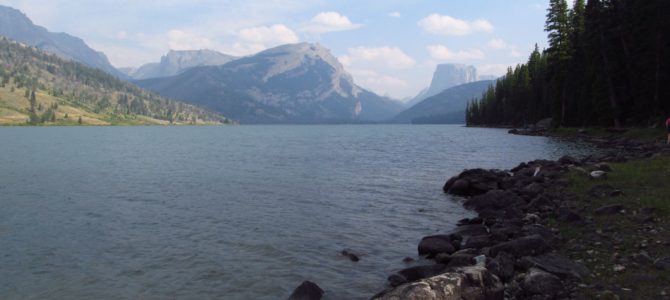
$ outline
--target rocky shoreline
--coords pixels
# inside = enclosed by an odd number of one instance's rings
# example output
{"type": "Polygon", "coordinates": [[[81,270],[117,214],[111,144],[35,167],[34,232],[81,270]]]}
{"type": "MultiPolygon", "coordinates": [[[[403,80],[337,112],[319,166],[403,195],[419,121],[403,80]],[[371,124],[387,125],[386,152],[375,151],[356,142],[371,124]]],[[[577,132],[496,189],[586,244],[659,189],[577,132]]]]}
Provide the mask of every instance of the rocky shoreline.
{"type": "MultiPolygon", "coordinates": [[[[577,225],[587,222],[591,218],[590,214],[616,214],[624,208],[619,205],[598,207],[588,212],[575,209],[574,198],[566,189],[569,184],[566,174],[574,170],[595,181],[604,180],[612,170],[608,164],[670,154],[670,146],[616,137],[598,138],[581,135],[572,138],[591,143],[607,150],[604,154],[594,155],[578,159],[565,156],[556,161],[538,160],[523,163],[510,170],[494,170],[474,169],[466,170],[448,180],[443,187],[444,192],[464,198],[464,206],[478,213],[477,217],[460,220],[456,228],[448,232],[422,238],[418,246],[418,254],[432,260],[434,264],[406,268],[388,276],[389,288],[372,297],[379,300],[402,299],[579,299],[578,289],[586,286],[583,282],[587,276],[594,276],[581,260],[574,260],[557,250],[567,243],[558,228],[549,223],[550,219],[577,225]]],[[[615,197],[621,192],[603,183],[600,188],[589,191],[605,197],[615,197]]],[[[649,259],[659,268],[667,268],[670,262],[667,256],[649,259]]],[[[312,293],[319,298],[292,297],[289,299],[320,299],[321,293],[312,293]]]]}

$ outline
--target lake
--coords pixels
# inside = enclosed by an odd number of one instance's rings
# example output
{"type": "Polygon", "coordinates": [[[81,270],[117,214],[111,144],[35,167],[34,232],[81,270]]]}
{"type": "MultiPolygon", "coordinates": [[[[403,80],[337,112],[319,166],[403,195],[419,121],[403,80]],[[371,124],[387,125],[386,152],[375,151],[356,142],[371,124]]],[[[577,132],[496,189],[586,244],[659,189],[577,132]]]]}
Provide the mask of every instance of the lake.
{"type": "Polygon", "coordinates": [[[326,291],[325,299],[366,299],[385,288],[386,277],[394,271],[409,266],[401,262],[406,255],[415,258],[420,237],[452,229],[458,220],[474,214],[463,209],[460,200],[444,194],[441,189],[446,180],[466,168],[511,168],[524,161],[542,158],[555,159],[565,154],[578,155],[590,151],[584,146],[548,138],[508,135],[505,130],[444,126],[374,125],[337,125],[329,126],[121,127],[0,127],[0,299],[285,299],[304,279],[316,282],[326,291]],[[361,254],[360,262],[352,262],[338,253],[345,248],[361,254]]]}

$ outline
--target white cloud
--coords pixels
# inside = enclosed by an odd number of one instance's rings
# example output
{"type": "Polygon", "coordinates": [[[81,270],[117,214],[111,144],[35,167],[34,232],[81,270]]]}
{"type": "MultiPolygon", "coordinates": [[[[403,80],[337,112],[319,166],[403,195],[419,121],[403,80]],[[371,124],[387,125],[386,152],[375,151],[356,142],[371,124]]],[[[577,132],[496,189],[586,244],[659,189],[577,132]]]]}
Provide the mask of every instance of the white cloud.
{"type": "Polygon", "coordinates": [[[324,33],[329,32],[342,31],[354,29],[361,27],[363,25],[352,23],[349,18],[336,12],[322,12],[313,17],[308,24],[304,27],[304,31],[316,33],[324,33]]]}
{"type": "Polygon", "coordinates": [[[506,74],[507,70],[511,65],[512,64],[484,64],[486,65],[481,65],[477,66],[477,70],[479,74],[501,76],[506,74]]]}
{"type": "Polygon", "coordinates": [[[171,30],[167,32],[168,42],[169,49],[174,50],[191,50],[206,49],[210,49],[214,48],[214,42],[208,38],[199,35],[194,33],[181,30],[171,30]]]}
{"type": "Polygon", "coordinates": [[[487,44],[486,46],[491,49],[498,50],[509,50],[509,56],[514,58],[518,58],[522,56],[522,54],[519,50],[517,46],[509,44],[503,40],[501,39],[491,39],[487,44]]]}
{"type": "Polygon", "coordinates": [[[382,74],[372,70],[364,69],[351,69],[350,72],[354,77],[356,82],[367,89],[369,89],[378,94],[385,95],[389,95],[406,94],[409,84],[404,80],[393,76],[382,74]]]}
{"type": "Polygon", "coordinates": [[[418,26],[431,34],[447,36],[463,36],[479,32],[492,32],[494,29],[493,25],[485,19],[480,19],[473,21],[468,21],[455,18],[447,15],[432,14],[418,22],[418,26]]]}
{"type": "Polygon", "coordinates": [[[447,60],[460,61],[477,60],[483,59],[486,57],[483,51],[477,49],[461,50],[455,52],[443,45],[434,45],[426,47],[428,50],[432,58],[438,60],[447,60]]]}
{"type": "Polygon", "coordinates": [[[390,17],[398,18],[402,16],[401,15],[400,12],[394,11],[395,12],[391,12],[387,15],[390,17]]]}
{"type": "Polygon", "coordinates": [[[340,60],[345,66],[359,65],[368,65],[366,66],[374,65],[378,67],[387,67],[393,69],[405,69],[413,66],[416,64],[415,60],[405,53],[400,49],[396,47],[357,47],[348,49],[348,54],[339,58],[340,60]]]}
{"type": "Polygon", "coordinates": [[[500,50],[501,49],[507,49],[509,46],[504,40],[500,39],[491,39],[487,44],[487,46],[488,48],[500,50]]]}
{"type": "Polygon", "coordinates": [[[123,40],[127,38],[128,36],[127,32],[123,31],[120,31],[115,35],[116,39],[123,40]]]}
{"type": "Polygon", "coordinates": [[[295,43],[300,40],[293,30],[282,24],[277,24],[270,26],[263,26],[241,29],[237,35],[242,41],[259,44],[280,44],[295,43]]]}

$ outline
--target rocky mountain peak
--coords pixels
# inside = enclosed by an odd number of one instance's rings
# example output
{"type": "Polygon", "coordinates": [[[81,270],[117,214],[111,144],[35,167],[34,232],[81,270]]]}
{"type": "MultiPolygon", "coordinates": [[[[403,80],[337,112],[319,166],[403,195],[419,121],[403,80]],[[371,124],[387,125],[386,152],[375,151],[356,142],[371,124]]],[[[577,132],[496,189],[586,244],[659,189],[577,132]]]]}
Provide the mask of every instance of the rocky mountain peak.
{"type": "Polygon", "coordinates": [[[332,88],[331,92],[335,92],[344,97],[355,97],[362,91],[354,83],[353,78],[344,68],[337,58],[326,48],[317,43],[299,43],[285,45],[266,50],[256,55],[265,60],[271,65],[262,78],[266,82],[276,76],[290,72],[300,68],[310,68],[317,64],[324,63],[331,69],[325,71],[329,77],[332,88]]]}
{"type": "Polygon", "coordinates": [[[88,66],[102,70],[117,77],[125,78],[126,76],[114,68],[109,62],[105,55],[88,47],[84,41],[78,38],[65,33],[55,33],[49,32],[46,28],[36,25],[22,12],[16,9],[9,7],[0,5],[0,36],[4,36],[24,44],[35,47],[56,55],[64,59],[71,60],[83,63],[88,66]]]}

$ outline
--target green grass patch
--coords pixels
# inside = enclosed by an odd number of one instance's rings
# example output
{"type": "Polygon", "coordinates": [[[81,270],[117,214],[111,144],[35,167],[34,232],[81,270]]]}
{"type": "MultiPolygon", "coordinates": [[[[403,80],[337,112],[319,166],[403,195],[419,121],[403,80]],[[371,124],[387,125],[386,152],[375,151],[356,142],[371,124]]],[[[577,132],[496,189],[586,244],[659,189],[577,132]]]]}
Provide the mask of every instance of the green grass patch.
{"type": "Polygon", "coordinates": [[[571,206],[583,216],[584,223],[571,223],[555,219],[548,220],[547,225],[558,229],[565,241],[558,250],[576,260],[583,262],[593,274],[584,280],[587,286],[578,291],[585,298],[598,298],[604,290],[609,290],[622,299],[657,299],[661,292],[669,293],[670,271],[657,269],[652,264],[653,260],[670,255],[670,223],[668,219],[670,213],[670,155],[610,164],[612,171],[603,180],[592,180],[584,173],[577,171],[570,172],[567,176],[569,181],[568,192],[575,196],[571,206]],[[615,197],[593,197],[588,192],[594,185],[606,184],[622,191],[623,195],[615,197]],[[625,209],[621,212],[608,215],[597,215],[593,213],[598,207],[620,203],[625,209]],[[651,257],[652,261],[639,261],[639,254],[644,251],[651,257]],[[652,215],[645,213],[644,208],[656,209],[652,215]],[[617,265],[624,266],[624,270],[614,270],[617,265]]]}
{"type": "Polygon", "coordinates": [[[667,137],[667,133],[666,129],[662,127],[656,128],[625,128],[625,131],[621,132],[610,132],[607,128],[597,127],[590,127],[588,128],[557,128],[550,131],[551,135],[562,137],[569,137],[584,134],[594,137],[599,137],[603,138],[608,137],[615,137],[649,141],[665,141],[667,137]]]}
{"type": "Polygon", "coordinates": [[[595,201],[603,203],[596,203],[605,205],[609,202],[616,202],[628,206],[641,208],[646,207],[652,207],[658,209],[660,214],[664,216],[670,216],[670,157],[666,156],[654,157],[656,158],[636,160],[624,163],[611,164],[613,172],[608,173],[606,181],[595,181],[582,174],[573,171],[569,176],[570,182],[570,191],[578,195],[585,194],[593,185],[606,183],[624,192],[624,196],[612,198],[607,198],[602,201],[595,201]]]}

